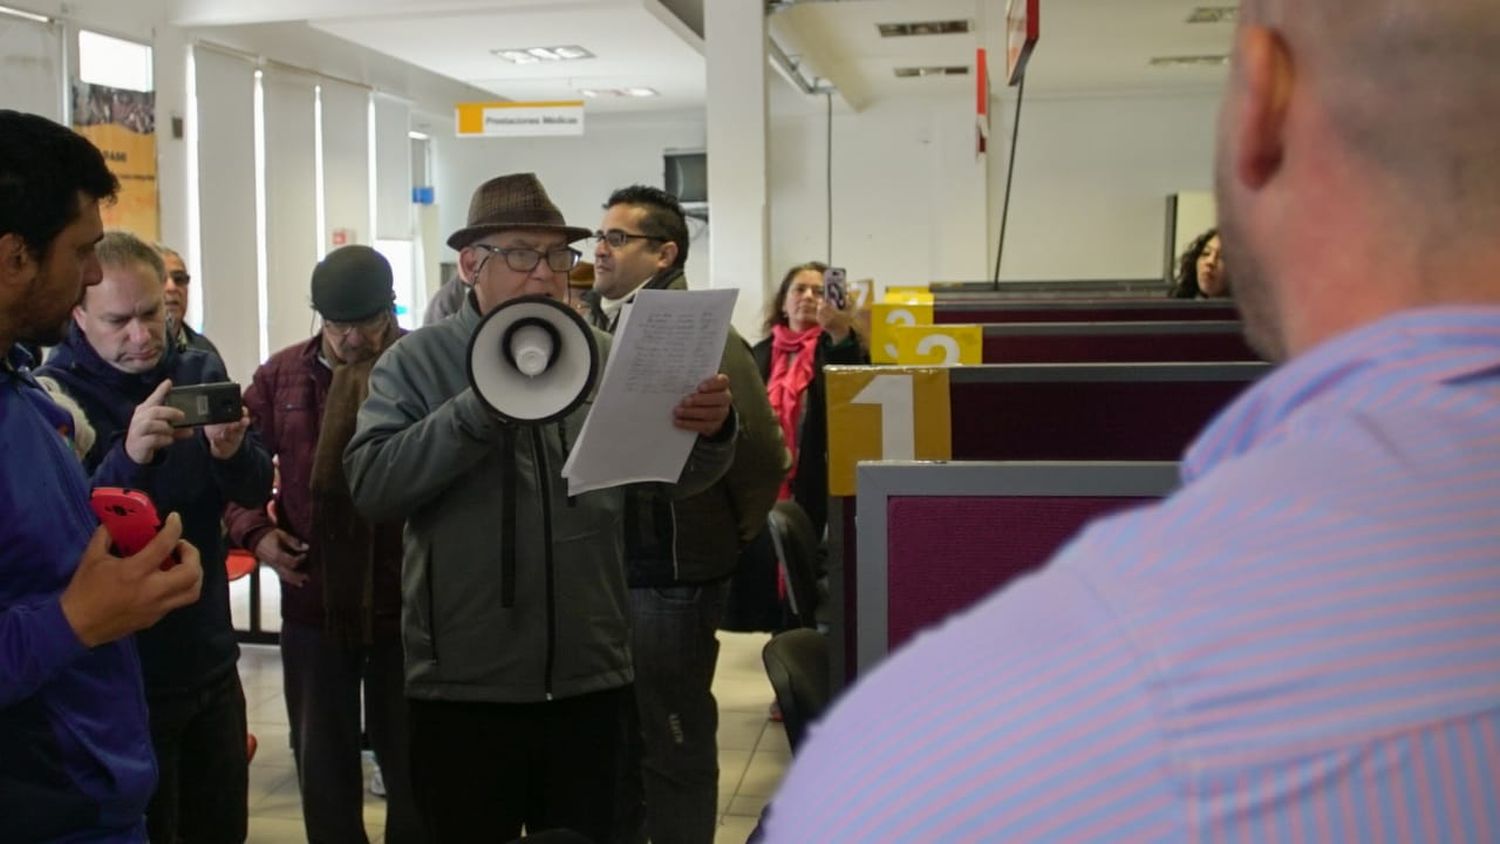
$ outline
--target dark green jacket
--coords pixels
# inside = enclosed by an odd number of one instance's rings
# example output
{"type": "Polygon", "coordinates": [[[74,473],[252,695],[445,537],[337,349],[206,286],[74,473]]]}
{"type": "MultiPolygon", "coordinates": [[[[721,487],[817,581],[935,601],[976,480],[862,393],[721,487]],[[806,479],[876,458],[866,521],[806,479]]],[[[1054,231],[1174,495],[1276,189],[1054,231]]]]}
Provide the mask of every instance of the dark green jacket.
{"type": "MultiPolygon", "coordinates": [[[[457,314],[405,336],[379,358],[344,461],[355,505],[372,521],[405,519],[402,617],[407,696],[426,700],[536,702],[622,687],[631,681],[622,526],[627,487],[613,487],[569,497],[560,471],[592,405],[592,397],[556,424],[527,428],[506,424],[488,410],[467,381],[468,344],[480,318],[471,296],[457,314]]],[[[679,484],[699,491],[718,481],[732,457],[734,431],[724,443],[698,438],[679,484]]],[[[602,371],[609,352],[609,336],[595,332],[602,371]]]]}
{"type": "MultiPolygon", "coordinates": [[[[747,342],[731,326],[719,370],[729,377],[734,409],[739,423],[733,463],[718,483],[696,494],[660,483],[634,486],[626,502],[626,558],[628,583],[632,588],[711,582],[729,577],[734,571],[740,548],[762,531],[791,461],[779,425],[769,403],[767,392],[747,342]]],[[[689,289],[680,268],[658,274],[640,289],[683,290],[689,289]]],[[[605,317],[594,296],[590,317],[597,327],[612,332],[618,320],[605,317]]]]}

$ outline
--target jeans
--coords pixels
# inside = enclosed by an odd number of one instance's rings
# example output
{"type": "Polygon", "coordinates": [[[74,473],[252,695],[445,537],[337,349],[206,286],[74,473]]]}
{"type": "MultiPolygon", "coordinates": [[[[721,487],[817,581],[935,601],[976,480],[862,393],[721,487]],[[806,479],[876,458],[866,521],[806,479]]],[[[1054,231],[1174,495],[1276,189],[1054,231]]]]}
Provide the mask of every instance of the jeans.
{"type": "Polygon", "coordinates": [[[238,673],[231,669],[220,679],[203,688],[188,692],[148,695],[150,727],[159,770],[158,788],[147,809],[147,824],[151,841],[165,844],[211,842],[244,842],[248,832],[248,777],[246,705],[238,673]]]}
{"type": "Polygon", "coordinates": [[[363,819],[364,783],[361,756],[361,687],[364,692],[363,718],[387,789],[387,807],[384,840],[396,844],[425,841],[412,792],[409,751],[410,740],[400,639],[365,646],[340,644],[320,628],[284,620],[280,638],[283,658],[284,687],[294,755],[297,765],[307,840],[313,844],[360,844],[367,841],[363,819]]]}
{"type": "Polygon", "coordinates": [[[642,772],[648,830],[653,844],[712,844],[717,824],[718,796],[717,704],[711,690],[719,649],[716,632],[724,613],[729,582],[723,581],[708,584],[630,589],[636,698],[643,744],[642,772]]]}

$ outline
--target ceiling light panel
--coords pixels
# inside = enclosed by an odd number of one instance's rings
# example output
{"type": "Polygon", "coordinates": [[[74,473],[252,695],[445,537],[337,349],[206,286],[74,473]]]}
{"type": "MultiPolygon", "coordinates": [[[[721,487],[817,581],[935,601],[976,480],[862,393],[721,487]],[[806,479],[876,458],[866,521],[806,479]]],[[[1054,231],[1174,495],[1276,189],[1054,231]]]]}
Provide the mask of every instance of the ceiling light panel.
{"type": "Polygon", "coordinates": [[[1195,8],[1190,14],[1187,20],[1188,24],[1207,24],[1232,23],[1237,20],[1238,6],[1201,6],[1195,8]]]}
{"type": "Polygon", "coordinates": [[[1229,64],[1229,57],[1225,55],[1187,55],[1185,56],[1163,56],[1153,57],[1148,63],[1153,67],[1220,67],[1229,64]]]}
{"type": "Polygon", "coordinates": [[[876,24],[880,35],[885,38],[936,35],[965,34],[970,31],[971,25],[969,20],[945,20],[941,21],[926,21],[876,24]]]}
{"type": "Polygon", "coordinates": [[[504,48],[491,50],[492,54],[505,61],[516,64],[530,64],[542,62],[574,61],[594,58],[594,54],[578,45],[519,48],[504,48]]]}
{"type": "Polygon", "coordinates": [[[959,66],[932,66],[898,67],[894,69],[895,76],[899,78],[915,78],[937,76],[968,75],[970,71],[969,66],[961,65],[959,66]]]}

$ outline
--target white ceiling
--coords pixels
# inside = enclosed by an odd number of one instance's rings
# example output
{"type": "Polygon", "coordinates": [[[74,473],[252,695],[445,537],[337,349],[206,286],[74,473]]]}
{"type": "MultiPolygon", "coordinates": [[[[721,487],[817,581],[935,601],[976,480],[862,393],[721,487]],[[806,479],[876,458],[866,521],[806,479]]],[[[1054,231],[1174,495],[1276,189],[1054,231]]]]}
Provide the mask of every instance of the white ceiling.
{"type": "MultiPolygon", "coordinates": [[[[320,31],[493,93],[498,98],[524,100],[576,99],[580,88],[652,87],[662,94],[654,99],[594,99],[588,108],[601,112],[701,108],[704,97],[704,43],[699,34],[705,3],[748,0],[257,0],[176,0],[174,21],[187,27],[301,21],[320,31]],[[594,53],[596,59],[515,66],[490,54],[493,49],[576,44],[594,53]]],[[[895,78],[893,68],[908,65],[972,65],[976,46],[990,47],[992,73],[1003,76],[1002,0],[804,0],[782,3],[770,17],[770,32],[808,75],[833,83],[848,105],[858,108],[876,99],[972,90],[972,77],[895,78]],[[964,18],[974,25],[970,34],[882,39],[877,23],[964,18]]],[[[1224,68],[1151,68],[1151,56],[1225,53],[1229,48],[1231,24],[1188,25],[1185,20],[1196,5],[1232,5],[1232,0],[1042,0],[1041,39],[1028,75],[1028,93],[1042,96],[1212,89],[1223,85],[1224,68]]]]}

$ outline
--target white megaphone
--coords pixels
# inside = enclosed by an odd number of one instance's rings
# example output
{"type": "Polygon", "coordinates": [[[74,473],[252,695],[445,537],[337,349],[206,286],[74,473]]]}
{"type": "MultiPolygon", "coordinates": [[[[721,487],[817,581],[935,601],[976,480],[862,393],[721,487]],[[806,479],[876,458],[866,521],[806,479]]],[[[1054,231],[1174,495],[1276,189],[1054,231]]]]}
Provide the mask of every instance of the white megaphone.
{"type": "Polygon", "coordinates": [[[468,358],[468,378],[478,397],[494,412],[511,423],[527,425],[545,424],[566,416],[585,400],[594,385],[598,369],[598,354],[588,326],[575,311],[545,296],[529,296],[514,299],[492,310],[481,321],[470,342],[468,358]]]}

